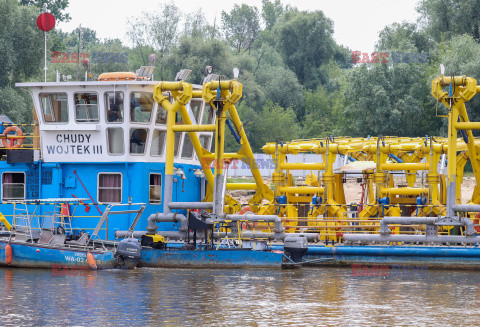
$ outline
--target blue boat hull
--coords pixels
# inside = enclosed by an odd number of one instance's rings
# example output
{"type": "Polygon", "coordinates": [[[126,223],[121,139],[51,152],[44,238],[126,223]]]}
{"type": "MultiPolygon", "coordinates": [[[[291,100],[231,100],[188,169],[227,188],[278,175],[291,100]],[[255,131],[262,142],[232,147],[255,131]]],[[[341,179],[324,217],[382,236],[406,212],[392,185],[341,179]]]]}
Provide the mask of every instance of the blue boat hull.
{"type": "MultiPolygon", "coordinates": [[[[0,241],[0,266],[7,266],[33,268],[53,268],[66,267],[70,268],[74,267],[78,268],[83,267],[86,269],[90,266],[87,261],[87,255],[88,251],[78,250],[62,249],[34,244],[20,244],[13,242],[10,243],[13,251],[13,262],[8,266],[6,262],[5,248],[8,242],[0,241]]],[[[92,251],[91,252],[96,261],[98,269],[112,268],[115,264],[115,260],[113,251],[104,251],[100,252],[92,251]]]]}
{"type": "MultiPolygon", "coordinates": [[[[305,260],[326,259],[331,258],[332,260],[320,262],[317,265],[323,265],[348,266],[361,264],[362,265],[388,265],[417,266],[437,268],[460,269],[471,269],[480,270],[480,248],[468,247],[424,246],[345,246],[341,245],[337,246],[320,246],[310,245],[308,250],[305,256],[305,260]]],[[[282,250],[283,246],[273,246],[274,249],[282,250]]]]}
{"type": "Polygon", "coordinates": [[[258,251],[242,249],[197,250],[186,250],[170,248],[165,250],[153,249],[143,249],[141,266],[152,267],[199,268],[230,268],[265,267],[281,267],[284,256],[282,253],[278,253],[266,251],[258,251]]]}

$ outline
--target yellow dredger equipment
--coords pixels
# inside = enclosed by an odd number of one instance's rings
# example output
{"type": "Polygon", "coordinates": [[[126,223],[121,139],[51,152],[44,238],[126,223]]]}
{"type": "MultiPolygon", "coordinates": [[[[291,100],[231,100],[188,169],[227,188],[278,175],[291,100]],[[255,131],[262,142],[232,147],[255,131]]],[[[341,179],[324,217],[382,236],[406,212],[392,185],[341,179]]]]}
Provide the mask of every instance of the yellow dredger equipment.
{"type": "MultiPolygon", "coordinates": [[[[235,105],[242,95],[242,85],[236,80],[212,81],[204,84],[202,90],[194,90],[191,84],[184,82],[162,82],[155,87],[154,98],[167,112],[166,161],[164,216],[171,218],[171,209],[207,209],[218,215],[238,216],[241,207],[238,202],[226,194],[226,190],[237,190],[242,189],[256,191],[249,201],[250,210],[261,217],[281,218],[285,227],[291,232],[320,232],[323,239],[339,240],[345,231],[364,231],[373,232],[382,229],[380,220],[384,217],[400,218],[411,217],[446,217],[450,219],[447,223],[443,223],[440,232],[446,233],[452,230],[451,226],[461,225],[470,228],[465,222],[451,223],[456,211],[469,211],[464,208],[453,208],[461,199],[461,184],[465,164],[469,159],[472,164],[476,181],[480,180],[479,142],[474,139],[471,129],[480,129],[480,123],[470,122],[464,104],[480,90],[472,78],[442,76],[432,82],[432,94],[449,108],[449,138],[431,137],[415,138],[399,137],[353,138],[349,137],[301,140],[282,143],[268,143],[262,149],[272,157],[276,167],[271,179],[272,189],[262,179],[235,105]],[[206,196],[202,203],[173,203],[170,192],[174,171],[174,155],[175,133],[186,132],[199,159],[208,184],[206,196]],[[210,125],[193,124],[185,105],[193,98],[202,98],[214,111],[216,116],[215,123],[210,125]],[[363,187],[362,201],[354,207],[346,203],[344,189],[345,174],[352,174],[350,166],[360,174],[363,187]],[[249,165],[255,183],[227,183],[224,169],[233,160],[241,160],[249,165]],[[225,125],[227,125],[240,145],[238,153],[224,153],[225,125]],[[198,132],[214,132],[216,152],[212,153],[203,147],[198,132]],[[311,163],[298,163],[287,160],[300,153],[310,153],[318,155],[318,161],[311,163]],[[303,170],[311,172],[303,184],[298,186],[292,174],[293,170],[303,170]],[[354,162],[335,172],[334,163],[339,155],[354,162]],[[447,176],[438,171],[438,166],[442,167],[448,161],[447,176]],[[400,183],[395,175],[406,176],[400,183]],[[456,138],[459,130],[463,131],[462,138],[456,138]],[[181,123],[176,123],[177,112],[181,118],[181,123]],[[450,85],[450,92],[442,90],[450,85]]],[[[400,223],[391,229],[399,234],[426,229],[399,228],[400,225],[416,226],[415,221],[408,220],[409,224],[400,223]]],[[[469,204],[477,204],[480,200],[480,191],[477,184],[469,204]]]]}
{"type": "MultiPolygon", "coordinates": [[[[188,209],[199,208],[210,209],[219,214],[224,212],[231,213],[240,210],[237,201],[227,195],[223,197],[224,185],[227,189],[248,189],[255,190],[255,194],[250,201],[252,205],[259,203],[264,199],[273,201],[273,193],[263,180],[256,165],[252,151],[234,104],[242,97],[242,85],[235,80],[217,82],[213,81],[204,84],[202,90],[194,90],[191,84],[182,81],[178,82],[162,82],[154,87],[154,100],[167,111],[165,190],[169,190],[173,181],[174,167],[174,155],[175,133],[187,132],[194,149],[199,159],[208,184],[207,193],[204,204],[194,203],[188,209]],[[193,98],[203,98],[213,109],[216,115],[215,124],[207,125],[193,124],[185,105],[193,98]],[[225,183],[224,167],[228,165],[232,159],[239,159],[250,165],[255,182],[249,184],[225,183]],[[236,153],[224,153],[225,127],[227,120],[229,125],[234,127],[242,148],[236,153]],[[201,143],[198,133],[204,131],[214,132],[215,142],[215,154],[208,151],[201,143]],[[181,123],[176,123],[176,113],[180,113],[181,123]],[[170,103],[168,91],[172,94],[174,101],[170,103]],[[226,206],[219,201],[225,198],[226,206]],[[212,164],[214,168],[213,174],[211,168],[212,164]]],[[[171,203],[171,192],[165,191],[164,212],[169,212],[175,205],[171,203]]]]}

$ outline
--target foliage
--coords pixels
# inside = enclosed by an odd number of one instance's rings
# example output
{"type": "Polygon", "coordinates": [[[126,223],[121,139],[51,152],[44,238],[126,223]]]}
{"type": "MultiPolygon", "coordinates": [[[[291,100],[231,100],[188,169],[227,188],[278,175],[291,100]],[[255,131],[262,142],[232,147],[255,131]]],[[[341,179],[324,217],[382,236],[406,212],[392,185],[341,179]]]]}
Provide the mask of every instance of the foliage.
{"type": "MultiPolygon", "coordinates": [[[[159,11],[145,12],[139,17],[134,18],[128,21],[129,29],[127,33],[128,36],[135,46],[135,49],[140,50],[146,45],[155,51],[159,56],[159,61],[162,62],[167,59],[170,52],[177,44],[179,32],[179,26],[180,14],[178,8],[172,4],[162,5],[159,11]]],[[[159,78],[165,80],[165,74],[164,65],[160,65],[159,78]]]]}
{"type": "Polygon", "coordinates": [[[47,11],[53,15],[57,21],[61,21],[68,22],[71,18],[69,14],[64,12],[68,6],[70,0],[19,0],[19,3],[23,6],[34,6],[38,8],[43,9],[46,4],[47,11]]]}
{"type": "MultiPolygon", "coordinates": [[[[295,114],[291,108],[286,109],[268,100],[265,105],[258,111],[243,104],[240,104],[237,109],[247,135],[247,137],[254,152],[260,152],[262,147],[265,143],[277,140],[281,141],[285,141],[297,138],[300,134],[300,127],[295,118],[295,114]],[[275,131],[274,135],[271,131],[275,131]]],[[[233,139],[228,131],[226,131],[226,151],[238,151],[240,146],[233,139]]]]}
{"type": "Polygon", "coordinates": [[[18,6],[17,0],[5,0],[0,3],[0,19],[2,23],[0,27],[0,56],[2,63],[0,66],[0,87],[12,86],[14,82],[24,81],[40,73],[43,66],[42,58],[43,56],[43,34],[36,26],[36,18],[39,11],[35,8],[18,6]]]}
{"type": "Polygon", "coordinates": [[[260,28],[260,22],[258,10],[256,7],[251,7],[245,4],[239,5],[235,4],[230,13],[222,11],[222,28],[227,42],[233,46],[238,53],[243,50],[246,51],[250,51],[253,43],[258,36],[260,28]]]}
{"type": "MultiPolygon", "coordinates": [[[[404,136],[444,135],[446,131],[445,119],[435,118],[436,103],[430,93],[431,80],[438,75],[438,65],[443,62],[448,74],[454,73],[480,78],[480,0],[421,0],[416,8],[422,17],[418,23],[401,22],[388,25],[380,32],[375,52],[428,53],[428,62],[409,62],[369,63],[352,65],[350,49],[336,43],[333,37],[333,22],[320,11],[301,11],[278,0],[262,0],[261,9],[243,4],[235,5],[230,12],[221,12],[221,22],[208,23],[202,10],[184,14],[172,4],[162,5],[159,9],[128,19],[128,34],[131,47],[117,39],[98,40],[95,30],[84,28],[80,52],[97,53],[124,53],[128,55],[128,62],[90,62],[89,72],[95,77],[105,71],[135,71],[140,66],[149,64],[149,54],[157,54],[158,60],[154,75],[156,80],[173,80],[180,69],[187,68],[193,71],[186,81],[197,84],[202,84],[206,65],[214,67],[214,72],[226,79],[232,78],[232,67],[240,68],[238,80],[243,84],[243,96],[237,107],[253,149],[259,151],[265,142],[336,135],[363,136],[393,135],[404,136]]],[[[0,3],[0,17],[3,23],[0,29],[0,112],[9,114],[13,120],[24,122],[31,118],[31,104],[27,94],[13,88],[15,81],[43,80],[43,33],[36,28],[35,20],[43,4],[48,2],[50,10],[58,20],[69,20],[65,12],[68,0],[5,0],[0,3]]],[[[55,29],[49,33],[48,46],[50,50],[70,53],[78,51],[78,31],[67,32],[55,29]]],[[[82,77],[85,71],[82,65],[67,63],[49,63],[48,80],[54,80],[57,68],[62,74],[82,77]]],[[[471,120],[480,120],[480,100],[475,99],[469,102],[471,120]]],[[[227,151],[237,151],[239,146],[227,131],[226,141],[227,151]]],[[[438,110],[444,114],[446,109],[440,105],[438,110]]]]}
{"type": "Polygon", "coordinates": [[[349,84],[344,94],[348,105],[345,109],[345,115],[349,122],[348,126],[352,136],[377,135],[395,135],[406,136],[439,135],[439,129],[442,121],[435,119],[435,107],[430,105],[429,80],[425,70],[421,65],[413,65],[406,63],[400,63],[390,67],[386,64],[380,64],[367,68],[366,64],[355,68],[349,73],[349,80],[355,82],[349,84]]]}
{"type": "Polygon", "coordinates": [[[432,49],[433,44],[426,32],[424,30],[420,30],[416,24],[405,22],[401,23],[394,23],[384,28],[379,34],[379,39],[376,45],[377,50],[382,51],[388,50],[392,51],[392,50],[408,52],[412,51],[415,52],[427,52],[432,49]]]}
{"type": "Polygon", "coordinates": [[[281,0],[276,0],[272,2],[268,0],[262,0],[262,14],[261,14],[265,24],[267,30],[271,30],[283,14],[284,12],[284,8],[280,1],[281,0]]]}
{"type": "Polygon", "coordinates": [[[300,83],[308,89],[314,89],[318,85],[324,84],[327,80],[327,76],[322,66],[329,62],[336,50],[336,44],[333,38],[333,22],[320,11],[312,12],[287,12],[283,15],[281,20],[274,26],[275,39],[278,51],[282,56],[285,63],[296,75],[300,83]]]}
{"type": "Polygon", "coordinates": [[[480,41],[480,0],[422,0],[417,7],[417,11],[421,14],[421,23],[430,36],[438,42],[449,39],[455,35],[470,34],[476,41],[480,41]]]}

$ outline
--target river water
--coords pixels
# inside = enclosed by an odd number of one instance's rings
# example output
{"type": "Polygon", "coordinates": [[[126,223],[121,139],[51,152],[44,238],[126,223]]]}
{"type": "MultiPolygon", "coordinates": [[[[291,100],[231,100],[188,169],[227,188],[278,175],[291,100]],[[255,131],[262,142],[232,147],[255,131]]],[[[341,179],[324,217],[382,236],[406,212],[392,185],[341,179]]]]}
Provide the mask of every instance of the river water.
{"type": "Polygon", "coordinates": [[[231,270],[227,269],[158,269],[114,270],[91,272],[13,269],[0,268],[0,326],[138,326],[368,326],[391,325],[414,326],[475,326],[479,324],[480,298],[480,274],[476,272],[454,271],[409,270],[399,273],[388,271],[382,276],[364,276],[349,268],[303,268],[298,270],[260,269],[231,270]]]}

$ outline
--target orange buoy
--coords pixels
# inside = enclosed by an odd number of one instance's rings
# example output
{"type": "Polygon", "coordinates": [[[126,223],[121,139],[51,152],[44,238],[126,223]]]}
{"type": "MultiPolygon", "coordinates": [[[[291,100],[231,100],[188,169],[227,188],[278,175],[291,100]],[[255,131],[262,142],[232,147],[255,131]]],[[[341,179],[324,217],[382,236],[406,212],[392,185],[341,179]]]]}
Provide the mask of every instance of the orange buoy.
{"type": "Polygon", "coordinates": [[[2,135],[5,135],[5,138],[2,139],[3,146],[6,148],[17,148],[21,147],[23,143],[25,138],[23,132],[19,127],[15,126],[8,126],[4,131],[2,135]],[[10,143],[9,145],[8,134],[11,132],[15,132],[18,136],[18,138],[14,138],[10,139],[10,143]]]}
{"type": "Polygon", "coordinates": [[[96,261],[92,253],[88,252],[87,255],[87,261],[90,268],[90,269],[95,270],[97,269],[97,266],[96,261]]]}
{"type": "Polygon", "coordinates": [[[5,248],[5,258],[7,265],[10,265],[12,263],[13,259],[13,250],[11,245],[9,244],[7,244],[5,248]]]}

